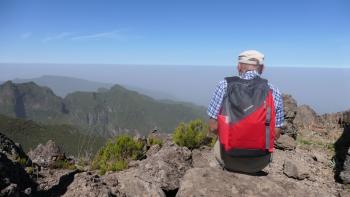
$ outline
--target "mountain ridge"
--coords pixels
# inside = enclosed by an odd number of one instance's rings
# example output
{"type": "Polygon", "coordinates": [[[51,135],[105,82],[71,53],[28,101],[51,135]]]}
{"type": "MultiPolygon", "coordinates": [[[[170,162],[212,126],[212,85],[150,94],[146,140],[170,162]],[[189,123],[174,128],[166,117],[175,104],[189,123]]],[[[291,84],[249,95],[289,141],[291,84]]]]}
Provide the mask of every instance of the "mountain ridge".
{"type": "Polygon", "coordinates": [[[65,98],[57,97],[50,88],[39,86],[33,82],[23,83],[18,84],[8,81],[0,86],[0,114],[2,114],[13,117],[31,119],[35,121],[52,124],[70,124],[75,125],[87,130],[92,130],[105,136],[113,136],[122,133],[138,133],[143,134],[155,128],[170,132],[176,127],[178,123],[198,118],[205,118],[205,108],[187,103],[159,101],[135,91],[131,91],[119,85],[114,85],[109,89],[101,92],[86,92],[80,91],[68,94],[65,98]]]}
{"type": "MultiPolygon", "coordinates": [[[[113,83],[102,82],[80,78],[73,77],[60,75],[54,75],[46,74],[39,77],[31,78],[16,78],[12,80],[15,83],[23,83],[32,81],[39,85],[51,88],[57,96],[64,97],[70,93],[78,91],[97,91],[102,88],[103,89],[108,89],[112,87],[113,83]]],[[[155,99],[160,100],[165,99],[178,100],[176,97],[170,94],[158,91],[141,88],[133,85],[121,84],[128,89],[136,91],[151,97],[155,99]]],[[[5,82],[0,81],[0,85],[5,82]]]]}

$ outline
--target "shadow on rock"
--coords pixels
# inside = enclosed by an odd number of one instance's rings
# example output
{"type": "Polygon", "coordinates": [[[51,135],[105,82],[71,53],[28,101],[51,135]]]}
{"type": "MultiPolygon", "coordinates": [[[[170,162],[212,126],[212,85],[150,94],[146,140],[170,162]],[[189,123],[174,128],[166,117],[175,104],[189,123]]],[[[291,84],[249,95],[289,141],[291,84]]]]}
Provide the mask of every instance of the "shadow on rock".
{"type": "Polygon", "coordinates": [[[335,175],[334,177],[337,182],[344,183],[349,183],[350,181],[350,175],[349,177],[350,171],[350,157],[349,153],[350,141],[350,127],[348,126],[346,127],[345,127],[343,132],[339,139],[335,142],[334,146],[335,150],[335,156],[333,157],[335,161],[335,175]]]}

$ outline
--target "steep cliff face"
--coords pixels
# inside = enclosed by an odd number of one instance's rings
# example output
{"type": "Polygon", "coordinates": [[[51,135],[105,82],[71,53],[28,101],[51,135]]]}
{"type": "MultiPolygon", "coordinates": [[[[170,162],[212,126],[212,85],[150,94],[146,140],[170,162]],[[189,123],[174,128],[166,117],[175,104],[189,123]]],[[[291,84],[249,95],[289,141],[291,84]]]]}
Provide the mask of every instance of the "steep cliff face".
{"type": "Polygon", "coordinates": [[[29,118],[33,120],[45,122],[54,122],[63,121],[67,113],[65,106],[61,98],[56,96],[49,88],[37,86],[36,84],[31,82],[27,83],[19,84],[15,84],[9,81],[0,86],[0,113],[6,115],[19,118],[29,118]]]}
{"type": "Polygon", "coordinates": [[[108,91],[95,93],[87,92],[79,92],[68,95],[64,100],[72,118],[72,122],[77,122],[82,125],[86,125],[100,130],[104,133],[108,132],[113,135],[124,132],[137,133],[144,133],[156,127],[168,132],[171,132],[179,122],[199,118],[203,118],[205,117],[203,108],[192,106],[188,106],[178,103],[164,103],[151,98],[126,89],[120,86],[116,85],[108,91]]]}

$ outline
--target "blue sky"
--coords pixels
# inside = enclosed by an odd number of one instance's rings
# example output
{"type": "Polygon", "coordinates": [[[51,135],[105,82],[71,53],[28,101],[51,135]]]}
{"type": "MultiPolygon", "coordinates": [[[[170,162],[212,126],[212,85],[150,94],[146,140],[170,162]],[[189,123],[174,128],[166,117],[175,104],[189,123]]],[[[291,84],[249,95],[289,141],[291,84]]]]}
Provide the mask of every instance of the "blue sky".
{"type": "Polygon", "coordinates": [[[131,0],[125,1],[54,0],[50,1],[34,1],[0,0],[0,62],[51,63],[155,64],[166,65],[231,65],[236,63],[236,57],[240,51],[248,49],[258,49],[266,55],[266,64],[270,66],[291,67],[337,67],[350,68],[350,0],[307,0],[293,0],[288,1],[272,0],[239,0],[233,1],[177,0],[170,1],[162,0],[156,1],[152,0],[142,1],[131,0]]]}

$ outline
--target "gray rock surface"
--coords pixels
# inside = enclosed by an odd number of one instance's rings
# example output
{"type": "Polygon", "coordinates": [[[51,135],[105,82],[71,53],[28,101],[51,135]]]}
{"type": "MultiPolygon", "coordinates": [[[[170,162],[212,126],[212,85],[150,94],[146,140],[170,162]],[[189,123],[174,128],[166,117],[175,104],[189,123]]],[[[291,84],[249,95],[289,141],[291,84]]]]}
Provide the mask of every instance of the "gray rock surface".
{"type": "Polygon", "coordinates": [[[52,196],[59,196],[63,194],[66,187],[74,178],[75,173],[76,174],[80,172],[77,170],[57,169],[53,170],[49,169],[48,170],[44,170],[40,171],[40,175],[37,180],[38,185],[37,189],[39,194],[41,195],[52,196]]]}
{"type": "Polygon", "coordinates": [[[173,190],[179,187],[179,182],[180,180],[188,169],[191,168],[191,152],[188,148],[184,147],[180,147],[170,142],[166,142],[163,146],[162,149],[155,154],[140,162],[139,167],[131,172],[129,173],[134,173],[133,177],[142,177],[142,179],[157,185],[164,190],[168,191],[173,190]]]}
{"type": "Polygon", "coordinates": [[[297,133],[297,129],[293,123],[294,120],[296,116],[297,110],[297,103],[295,99],[290,95],[286,94],[284,94],[283,97],[284,116],[284,125],[282,129],[282,133],[285,134],[286,134],[296,139],[297,133]]]}
{"type": "Polygon", "coordinates": [[[157,153],[161,148],[161,146],[157,144],[155,145],[150,146],[149,150],[146,152],[146,156],[149,157],[157,153]]]}
{"type": "Polygon", "coordinates": [[[295,139],[294,139],[288,135],[281,135],[279,139],[277,140],[276,141],[275,146],[277,149],[286,150],[294,150],[296,147],[296,143],[295,139]]]}
{"type": "Polygon", "coordinates": [[[192,166],[195,168],[200,168],[211,167],[222,168],[215,158],[212,148],[205,146],[203,146],[198,149],[194,149],[192,152],[192,166]]]}
{"type": "Polygon", "coordinates": [[[308,170],[305,165],[301,163],[296,161],[286,160],[285,160],[283,168],[283,172],[287,177],[294,178],[300,180],[302,180],[309,177],[310,176],[308,170]]]}
{"type": "Polygon", "coordinates": [[[67,187],[67,191],[65,192],[63,196],[68,197],[79,197],[83,196],[90,197],[103,197],[122,196],[115,188],[118,183],[117,181],[115,182],[111,182],[109,186],[102,180],[100,176],[95,173],[91,172],[85,172],[77,174],[74,177],[74,181],[67,187]]]}
{"type": "Polygon", "coordinates": [[[154,184],[151,180],[147,180],[146,177],[140,176],[140,175],[133,172],[133,170],[127,170],[122,172],[109,174],[104,177],[104,181],[111,187],[114,187],[114,193],[119,193],[120,195],[131,196],[144,196],[161,197],[165,197],[165,194],[158,184],[154,184]]]}
{"type": "Polygon", "coordinates": [[[317,196],[317,194],[307,189],[299,188],[294,184],[284,184],[284,183],[267,176],[260,176],[262,177],[229,172],[214,168],[193,168],[188,170],[182,181],[178,192],[176,196],[178,197],[197,196],[225,196],[229,197],[254,196],[266,196],[270,197],[291,196],[317,196]]]}

